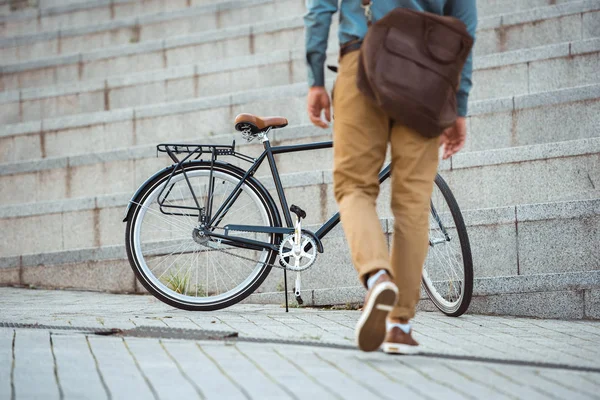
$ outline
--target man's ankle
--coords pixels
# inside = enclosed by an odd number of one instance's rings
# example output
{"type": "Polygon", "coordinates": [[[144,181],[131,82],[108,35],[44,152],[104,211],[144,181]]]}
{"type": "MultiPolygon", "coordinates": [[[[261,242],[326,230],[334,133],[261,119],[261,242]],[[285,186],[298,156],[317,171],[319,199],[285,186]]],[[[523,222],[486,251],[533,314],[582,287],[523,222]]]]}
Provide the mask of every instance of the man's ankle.
{"type": "Polygon", "coordinates": [[[383,274],[387,275],[387,271],[384,269],[382,269],[378,271],[370,274],[365,278],[367,289],[371,289],[371,288],[380,276],[385,275],[383,274]]]}
{"type": "Polygon", "coordinates": [[[391,318],[386,321],[386,329],[389,333],[394,327],[397,327],[401,329],[404,333],[409,334],[411,330],[412,326],[409,320],[395,318],[391,318]]]}

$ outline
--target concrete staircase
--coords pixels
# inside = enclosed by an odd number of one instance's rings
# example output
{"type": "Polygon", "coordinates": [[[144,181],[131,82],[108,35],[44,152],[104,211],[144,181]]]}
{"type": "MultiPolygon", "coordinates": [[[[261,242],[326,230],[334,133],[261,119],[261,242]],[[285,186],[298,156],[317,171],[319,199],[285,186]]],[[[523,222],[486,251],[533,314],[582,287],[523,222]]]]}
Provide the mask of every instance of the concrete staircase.
{"type": "MultiPolygon", "coordinates": [[[[0,284],[102,290],[116,292],[141,292],[124,254],[122,214],[132,193],[148,176],[169,164],[168,158],[156,158],[155,144],[164,141],[230,142],[240,135],[233,135],[233,117],[240,112],[285,115],[293,126],[273,133],[273,142],[289,144],[331,139],[330,131],[311,127],[305,114],[306,74],[303,51],[303,0],[235,0],[219,2],[196,0],[97,0],[91,1],[43,0],[26,2],[11,12],[11,1],[0,4],[0,284]]],[[[472,246],[476,279],[471,312],[546,317],[600,319],[600,56],[600,1],[484,0],[478,2],[480,18],[475,49],[474,89],[470,99],[469,138],[466,150],[439,166],[464,211],[472,246]]],[[[278,157],[288,199],[306,209],[310,225],[322,222],[337,210],[331,191],[331,150],[278,157]]],[[[313,268],[304,274],[305,302],[316,305],[360,302],[364,293],[355,276],[342,233],[339,227],[324,240],[326,251],[313,268]]],[[[282,272],[276,270],[249,301],[282,303],[282,272]]],[[[385,186],[379,203],[383,229],[389,232],[388,190],[385,186]]],[[[330,36],[330,60],[334,63],[337,38],[335,25],[330,36]]],[[[239,144],[242,151],[258,155],[259,145],[239,144]]],[[[425,299],[420,306],[432,308],[425,299]]]]}

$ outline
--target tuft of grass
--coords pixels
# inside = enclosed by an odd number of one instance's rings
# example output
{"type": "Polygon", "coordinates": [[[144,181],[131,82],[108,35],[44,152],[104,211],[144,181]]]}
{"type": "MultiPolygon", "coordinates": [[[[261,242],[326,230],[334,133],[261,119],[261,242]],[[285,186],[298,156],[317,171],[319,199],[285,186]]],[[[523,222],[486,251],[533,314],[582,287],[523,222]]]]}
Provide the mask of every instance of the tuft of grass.
{"type": "Polygon", "coordinates": [[[163,278],[163,283],[169,287],[169,288],[177,293],[192,296],[203,297],[207,297],[207,291],[200,284],[196,285],[190,285],[190,276],[187,274],[183,275],[176,273],[171,272],[166,278],[163,278]]]}
{"type": "MultiPolygon", "coordinates": [[[[304,308],[304,306],[299,304],[298,303],[294,301],[290,301],[288,304],[288,308],[292,309],[299,308],[304,308]]],[[[280,308],[285,308],[285,303],[281,303],[280,306],[280,308]]]]}
{"type": "Polygon", "coordinates": [[[169,288],[177,293],[182,294],[186,294],[185,292],[189,282],[189,276],[185,275],[181,275],[177,273],[173,273],[172,270],[169,275],[165,279],[165,283],[169,288]]]}
{"type": "Polygon", "coordinates": [[[351,311],[357,310],[361,310],[362,306],[364,306],[360,303],[353,303],[347,302],[347,303],[339,305],[319,306],[310,306],[310,308],[313,308],[321,310],[353,310],[351,311]]]}

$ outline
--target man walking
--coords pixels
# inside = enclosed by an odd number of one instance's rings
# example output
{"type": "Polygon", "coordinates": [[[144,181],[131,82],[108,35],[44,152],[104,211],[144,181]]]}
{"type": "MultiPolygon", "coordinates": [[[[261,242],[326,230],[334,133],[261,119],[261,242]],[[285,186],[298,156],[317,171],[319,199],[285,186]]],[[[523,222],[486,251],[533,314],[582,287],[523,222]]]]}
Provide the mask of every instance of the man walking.
{"type": "MultiPolygon", "coordinates": [[[[360,44],[367,31],[367,20],[360,0],[340,0],[339,33],[340,50],[339,69],[333,95],[334,135],[334,194],[339,207],[343,227],[360,280],[368,290],[362,314],[356,328],[357,344],[362,351],[375,351],[383,344],[384,352],[409,354],[417,352],[418,344],[412,337],[410,321],[415,316],[415,308],[419,298],[422,269],[428,250],[429,204],[438,164],[438,147],[444,145],[443,157],[448,158],[465,146],[467,102],[471,85],[472,59],[470,54],[462,71],[460,87],[456,96],[458,117],[454,125],[446,130],[440,138],[427,138],[417,132],[390,119],[387,114],[359,91],[356,82],[360,44]],[[378,175],[384,163],[388,142],[391,146],[392,166],[391,205],[394,216],[394,231],[391,258],[376,210],[376,201],[379,191],[378,175]]],[[[331,120],[330,100],[324,85],[324,68],[328,38],[332,15],[338,10],[338,0],[306,0],[308,12],[305,16],[306,51],[309,84],[308,105],[309,117],[315,125],[326,128],[331,120]]],[[[400,7],[455,17],[464,22],[470,35],[474,38],[477,20],[475,0],[373,0],[370,9],[375,22],[396,7],[400,7]]]]}

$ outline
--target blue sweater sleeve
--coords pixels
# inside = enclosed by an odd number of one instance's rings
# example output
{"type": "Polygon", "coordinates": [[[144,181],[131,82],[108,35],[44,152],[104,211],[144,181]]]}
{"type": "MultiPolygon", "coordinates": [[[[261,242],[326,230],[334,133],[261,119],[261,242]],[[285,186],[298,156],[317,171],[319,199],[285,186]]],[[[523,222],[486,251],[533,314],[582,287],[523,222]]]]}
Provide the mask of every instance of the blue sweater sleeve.
{"type": "MultiPolygon", "coordinates": [[[[446,5],[445,14],[460,19],[466,26],[467,30],[474,40],[477,24],[477,15],[476,0],[450,0],[446,5]]],[[[459,116],[467,116],[467,106],[469,93],[472,87],[472,69],[473,71],[472,51],[471,51],[462,70],[460,87],[457,96],[457,111],[459,116]]]]}
{"type": "Polygon", "coordinates": [[[338,9],[338,4],[337,0],[306,0],[306,4],[307,12],[304,17],[306,50],[306,59],[308,66],[308,82],[310,87],[315,86],[324,86],[325,82],[324,71],[324,66],[326,57],[327,45],[332,16],[338,9]]]}

